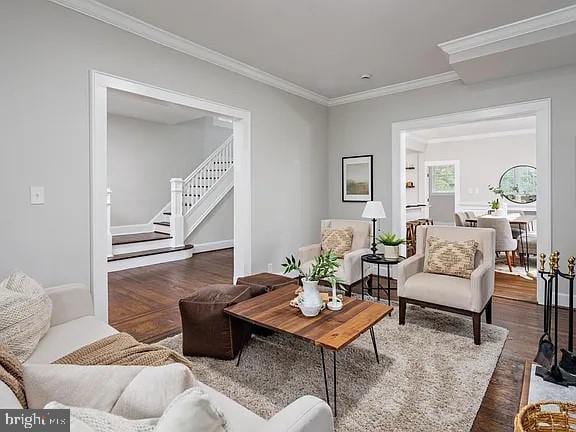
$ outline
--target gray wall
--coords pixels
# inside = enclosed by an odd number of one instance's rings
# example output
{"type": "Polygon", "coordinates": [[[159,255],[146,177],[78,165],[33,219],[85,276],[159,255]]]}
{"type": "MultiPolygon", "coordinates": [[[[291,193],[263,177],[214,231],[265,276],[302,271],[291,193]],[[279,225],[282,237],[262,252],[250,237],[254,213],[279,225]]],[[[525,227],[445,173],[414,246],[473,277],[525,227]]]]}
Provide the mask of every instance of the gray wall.
{"type": "Polygon", "coordinates": [[[0,217],[0,276],[15,268],[20,268],[47,285],[72,281],[90,282],[89,70],[93,69],[249,110],[252,114],[252,262],[254,271],[265,271],[267,263],[272,262],[276,271],[283,257],[319,237],[319,220],[328,216],[328,198],[326,192],[327,164],[327,108],[172,50],[44,0],[10,0],[0,2],[0,39],[9,42],[0,44],[0,58],[5,59],[0,87],[0,118],[2,134],[0,165],[0,201],[4,207],[0,217]],[[43,206],[30,206],[28,189],[32,185],[45,185],[47,203],[43,206]]]}
{"type": "Polygon", "coordinates": [[[536,137],[533,133],[529,135],[522,135],[486,138],[456,142],[433,143],[428,145],[423,155],[423,161],[460,160],[460,199],[461,203],[486,204],[496,196],[488,189],[488,185],[498,185],[501,175],[508,169],[515,165],[524,164],[536,166],[536,137]]]}
{"type": "MultiPolygon", "coordinates": [[[[111,214],[112,226],[147,224],[170,200],[170,179],[176,177],[185,178],[233,133],[231,129],[214,126],[211,117],[205,117],[182,123],[171,125],[114,115],[108,115],[108,184],[112,191],[112,210],[111,214]]],[[[229,220],[234,216],[230,213],[229,220]]]]}
{"type": "Polygon", "coordinates": [[[203,135],[205,120],[200,119],[176,125],[170,125],[113,115],[108,115],[108,186],[112,189],[111,226],[146,224],[170,201],[170,179],[176,177],[185,178],[204,160],[203,135]]]}
{"type": "MultiPolygon", "coordinates": [[[[576,152],[576,68],[569,67],[550,71],[471,85],[466,85],[456,82],[331,108],[329,120],[330,166],[329,175],[330,217],[357,218],[361,214],[363,204],[342,203],[340,197],[340,157],[360,154],[374,154],[374,199],[383,201],[386,210],[391,211],[391,123],[400,121],[544,98],[552,98],[552,201],[553,217],[552,224],[553,246],[565,255],[576,253],[576,230],[573,224],[573,216],[576,212],[576,183],[575,174],[576,152]]],[[[390,229],[390,218],[384,221],[386,229],[390,229]]]]}
{"type": "Polygon", "coordinates": [[[231,190],[186,240],[187,243],[198,245],[203,243],[207,243],[234,239],[234,229],[233,225],[234,215],[234,207],[233,190],[231,190]]]}

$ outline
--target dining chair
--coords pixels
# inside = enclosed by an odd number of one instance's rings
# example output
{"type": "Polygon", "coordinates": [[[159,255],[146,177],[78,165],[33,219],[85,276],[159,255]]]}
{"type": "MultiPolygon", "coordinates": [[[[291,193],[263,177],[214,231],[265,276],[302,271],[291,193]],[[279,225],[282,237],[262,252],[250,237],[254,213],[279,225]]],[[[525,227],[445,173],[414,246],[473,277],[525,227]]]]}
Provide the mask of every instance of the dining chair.
{"type": "Polygon", "coordinates": [[[458,226],[462,227],[466,226],[466,221],[467,217],[465,212],[458,212],[454,213],[454,221],[456,226],[458,226]]]}
{"type": "Polygon", "coordinates": [[[508,219],[504,217],[497,217],[487,216],[478,218],[477,227],[482,228],[491,228],[495,230],[496,234],[496,240],[495,251],[496,253],[503,252],[506,256],[506,261],[510,272],[512,272],[512,266],[515,265],[515,254],[518,244],[517,240],[513,238],[511,226],[508,219]]]}

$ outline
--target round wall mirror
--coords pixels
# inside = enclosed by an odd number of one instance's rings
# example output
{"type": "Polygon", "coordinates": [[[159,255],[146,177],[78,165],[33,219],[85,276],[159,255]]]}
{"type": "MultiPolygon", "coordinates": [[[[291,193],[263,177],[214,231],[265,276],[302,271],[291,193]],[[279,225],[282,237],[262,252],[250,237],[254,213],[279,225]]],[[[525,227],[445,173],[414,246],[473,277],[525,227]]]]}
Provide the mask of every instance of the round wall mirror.
{"type": "Polygon", "coordinates": [[[511,202],[519,204],[526,204],[535,202],[537,198],[537,176],[535,167],[527,165],[519,165],[508,169],[500,178],[499,187],[502,191],[504,196],[511,202]]]}

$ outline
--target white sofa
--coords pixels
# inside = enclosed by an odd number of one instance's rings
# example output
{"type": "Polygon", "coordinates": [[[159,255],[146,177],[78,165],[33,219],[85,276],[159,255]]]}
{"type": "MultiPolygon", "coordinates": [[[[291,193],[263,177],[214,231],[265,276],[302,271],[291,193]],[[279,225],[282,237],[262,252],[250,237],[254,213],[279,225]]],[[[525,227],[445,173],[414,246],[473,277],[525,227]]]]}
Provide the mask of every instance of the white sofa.
{"type": "MultiPolygon", "coordinates": [[[[116,330],[94,316],[91,294],[87,288],[80,284],[70,284],[46,289],[53,303],[53,310],[50,329],[26,363],[43,364],[50,363],[85,345],[116,333],[116,330]]],[[[270,419],[265,420],[221,393],[200,382],[201,387],[207,392],[214,402],[223,412],[229,423],[232,432],[280,432],[284,431],[297,432],[333,432],[333,420],[330,407],[321,399],[311,396],[300,397],[270,419]]],[[[6,385],[0,381],[0,409],[17,409],[22,408],[16,397],[6,385]]]]}
{"type": "MultiPolygon", "coordinates": [[[[343,258],[339,260],[340,266],[336,274],[336,276],[343,280],[350,294],[351,286],[361,279],[361,256],[372,252],[369,248],[370,240],[370,223],[366,221],[356,220],[342,220],[330,219],[321,221],[321,232],[328,228],[341,229],[351,227],[353,231],[352,247],[350,252],[344,254],[343,258]]],[[[302,263],[302,270],[307,271],[312,264],[314,259],[322,252],[320,243],[299,248],[298,254],[299,259],[302,263]]]]}

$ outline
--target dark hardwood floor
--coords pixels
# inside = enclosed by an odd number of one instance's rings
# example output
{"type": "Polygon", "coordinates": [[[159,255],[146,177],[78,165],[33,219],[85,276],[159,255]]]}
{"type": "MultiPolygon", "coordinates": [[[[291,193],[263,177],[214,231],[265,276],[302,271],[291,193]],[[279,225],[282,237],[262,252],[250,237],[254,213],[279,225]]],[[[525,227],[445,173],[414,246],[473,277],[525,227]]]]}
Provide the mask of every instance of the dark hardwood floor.
{"type": "MultiPolygon", "coordinates": [[[[128,332],[141,341],[153,342],[179,332],[181,327],[177,301],[202,286],[207,284],[231,282],[233,269],[233,251],[228,250],[197,254],[192,259],[122,271],[109,274],[110,323],[119,330],[128,332]]],[[[520,399],[523,376],[524,362],[533,358],[542,329],[542,307],[530,301],[521,301],[495,296],[493,304],[493,324],[509,329],[508,338],[475,421],[472,432],[512,432],[514,416],[517,412],[520,399]]],[[[530,292],[532,281],[504,274],[496,273],[496,293],[530,292]]],[[[563,309],[560,313],[561,330],[567,328],[567,311],[563,309]]],[[[561,338],[565,346],[566,333],[562,331],[561,338]]]]}
{"type": "Polygon", "coordinates": [[[130,333],[139,340],[145,342],[154,342],[181,331],[181,325],[178,304],[178,300],[189,295],[195,290],[205,285],[221,283],[231,283],[233,275],[233,250],[227,250],[196,254],[190,259],[109,273],[109,320],[111,325],[120,331],[130,333]]]}

